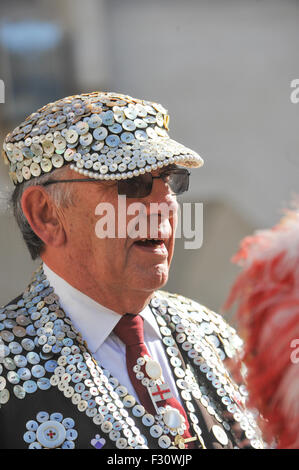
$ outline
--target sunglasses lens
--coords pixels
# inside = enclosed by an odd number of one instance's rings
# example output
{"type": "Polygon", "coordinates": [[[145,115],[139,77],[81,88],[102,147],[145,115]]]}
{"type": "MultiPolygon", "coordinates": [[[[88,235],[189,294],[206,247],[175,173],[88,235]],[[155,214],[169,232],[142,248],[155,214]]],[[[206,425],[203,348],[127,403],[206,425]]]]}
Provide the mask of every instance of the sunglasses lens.
{"type": "Polygon", "coordinates": [[[151,193],[152,187],[152,176],[150,173],[146,173],[146,174],[124,180],[118,181],[118,195],[125,195],[129,198],[142,198],[147,196],[151,193]]]}
{"type": "Polygon", "coordinates": [[[166,176],[165,174],[164,180],[169,186],[173,193],[177,195],[181,194],[188,190],[189,186],[189,172],[186,170],[177,170],[179,171],[174,171],[170,173],[166,176]]]}
{"type": "MultiPolygon", "coordinates": [[[[118,181],[118,195],[125,195],[129,198],[141,198],[146,197],[151,194],[152,189],[153,179],[151,173],[146,173],[140,176],[123,180],[118,181]]],[[[189,174],[188,170],[182,169],[175,169],[173,170],[165,171],[160,175],[164,182],[168,184],[172,192],[177,195],[181,194],[188,190],[189,184],[189,174]]]]}

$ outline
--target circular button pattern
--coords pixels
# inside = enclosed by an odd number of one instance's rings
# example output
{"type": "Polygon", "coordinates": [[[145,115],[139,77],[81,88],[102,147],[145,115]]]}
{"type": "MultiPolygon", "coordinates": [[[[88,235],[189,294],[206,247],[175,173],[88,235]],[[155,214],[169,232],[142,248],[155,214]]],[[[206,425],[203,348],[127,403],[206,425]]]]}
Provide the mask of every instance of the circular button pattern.
{"type": "Polygon", "coordinates": [[[36,432],[36,436],[38,441],[43,447],[49,448],[56,448],[60,446],[64,441],[66,437],[66,430],[62,424],[54,420],[50,420],[43,423],[39,426],[36,432]]]}

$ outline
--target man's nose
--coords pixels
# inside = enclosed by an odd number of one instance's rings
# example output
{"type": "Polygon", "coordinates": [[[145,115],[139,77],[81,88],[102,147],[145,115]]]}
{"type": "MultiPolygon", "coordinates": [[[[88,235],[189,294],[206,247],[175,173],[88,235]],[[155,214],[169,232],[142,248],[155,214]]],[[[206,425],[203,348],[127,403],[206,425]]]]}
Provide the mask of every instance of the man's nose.
{"type": "Polygon", "coordinates": [[[164,182],[162,178],[154,178],[153,180],[152,191],[150,195],[143,199],[143,203],[145,204],[146,210],[147,215],[153,218],[158,217],[158,221],[167,220],[176,223],[177,218],[178,214],[178,204],[176,196],[173,193],[168,184],[164,182]]]}

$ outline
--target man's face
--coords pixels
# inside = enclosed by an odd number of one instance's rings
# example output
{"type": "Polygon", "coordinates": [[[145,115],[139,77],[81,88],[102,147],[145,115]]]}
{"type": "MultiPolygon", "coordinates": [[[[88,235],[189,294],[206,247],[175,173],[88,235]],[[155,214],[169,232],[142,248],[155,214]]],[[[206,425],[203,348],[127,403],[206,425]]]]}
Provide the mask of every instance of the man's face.
{"type": "MultiPolygon", "coordinates": [[[[126,198],[126,202],[121,213],[118,204],[119,197],[116,182],[109,181],[105,182],[73,183],[73,195],[74,205],[65,211],[66,230],[67,240],[66,252],[70,263],[87,273],[87,277],[92,279],[94,287],[98,286],[101,290],[105,288],[119,292],[123,290],[131,290],[144,291],[149,293],[161,287],[167,282],[170,264],[173,256],[178,205],[167,184],[161,178],[153,180],[152,193],[147,197],[138,199],[126,198]],[[109,203],[114,207],[116,237],[99,238],[96,233],[96,226],[101,216],[95,214],[98,204],[109,203]],[[119,216],[126,214],[131,203],[142,203],[145,210],[141,216],[140,222],[146,229],[146,234],[132,238],[134,228],[138,231],[141,225],[132,224],[138,212],[126,216],[122,219],[128,229],[124,231],[123,227],[118,227],[119,216]],[[158,232],[153,236],[160,241],[139,240],[150,237],[150,228],[155,221],[158,232]],[[153,204],[162,204],[169,209],[159,214],[153,204]],[[119,228],[124,232],[125,238],[117,238],[119,228]]],[[[161,170],[157,170],[153,175],[157,176],[161,170]]]]}

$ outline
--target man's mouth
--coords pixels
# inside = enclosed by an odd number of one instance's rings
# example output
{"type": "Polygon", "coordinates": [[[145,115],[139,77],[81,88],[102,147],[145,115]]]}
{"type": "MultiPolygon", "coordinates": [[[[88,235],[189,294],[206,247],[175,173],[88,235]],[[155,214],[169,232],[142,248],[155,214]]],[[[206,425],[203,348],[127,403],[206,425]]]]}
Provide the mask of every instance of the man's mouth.
{"type": "Polygon", "coordinates": [[[166,240],[155,238],[143,238],[134,242],[133,245],[138,249],[148,253],[166,256],[168,255],[168,251],[166,245],[166,240]]]}
{"type": "Polygon", "coordinates": [[[145,238],[137,241],[134,243],[140,246],[149,247],[155,247],[162,246],[164,243],[165,242],[161,239],[157,239],[145,238]]]}

